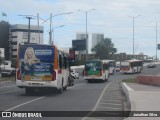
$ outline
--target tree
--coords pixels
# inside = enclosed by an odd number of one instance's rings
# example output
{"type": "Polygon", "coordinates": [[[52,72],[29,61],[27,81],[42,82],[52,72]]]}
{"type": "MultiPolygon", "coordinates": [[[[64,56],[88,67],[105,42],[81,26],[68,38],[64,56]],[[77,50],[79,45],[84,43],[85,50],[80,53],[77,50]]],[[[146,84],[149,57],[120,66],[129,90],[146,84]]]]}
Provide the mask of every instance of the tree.
{"type": "Polygon", "coordinates": [[[112,42],[110,38],[106,38],[102,40],[101,40],[98,44],[94,46],[95,47],[91,49],[91,51],[96,53],[99,57],[101,59],[105,59],[109,58],[109,55],[112,54],[116,53],[118,51],[116,50],[118,49],[114,48],[114,44],[112,42]]]}

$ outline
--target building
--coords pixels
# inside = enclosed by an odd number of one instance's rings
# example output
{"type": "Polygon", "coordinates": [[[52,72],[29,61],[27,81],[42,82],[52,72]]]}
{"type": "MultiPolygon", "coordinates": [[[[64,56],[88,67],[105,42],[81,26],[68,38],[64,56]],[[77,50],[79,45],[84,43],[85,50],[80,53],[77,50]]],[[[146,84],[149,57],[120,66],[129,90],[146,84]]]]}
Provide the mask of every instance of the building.
{"type": "MultiPolygon", "coordinates": [[[[80,32],[76,33],[76,38],[77,40],[86,39],[86,33],[85,33],[80,32]]],[[[88,35],[87,33],[87,37],[88,39],[88,35]]]]}
{"type": "Polygon", "coordinates": [[[10,53],[9,38],[9,28],[10,26],[8,22],[2,21],[0,23],[0,48],[3,48],[4,54],[4,58],[5,60],[9,60],[10,58],[10,54],[12,53],[10,53]]]}
{"type": "MultiPolygon", "coordinates": [[[[11,25],[10,29],[10,33],[11,49],[11,59],[14,60],[15,60],[17,56],[17,52],[18,46],[19,44],[23,44],[28,42],[28,25],[18,24],[14,25],[11,25]]],[[[31,25],[30,28],[30,43],[34,43],[43,44],[43,26],[40,26],[38,31],[38,26],[34,25],[31,25]]]]}
{"type": "Polygon", "coordinates": [[[94,48],[95,44],[96,46],[97,44],[98,43],[102,40],[104,39],[104,34],[100,33],[93,33],[92,36],[92,44],[91,49],[94,48]]]}
{"type": "MultiPolygon", "coordinates": [[[[76,35],[76,40],[82,40],[86,39],[86,33],[81,32],[77,32],[76,35]]],[[[85,54],[87,52],[85,51],[79,51],[81,52],[76,52],[76,54],[85,54]]],[[[88,42],[89,40],[87,40],[87,42],[85,43],[87,43],[86,47],[87,47],[86,49],[88,50],[88,42]]],[[[87,38],[89,39],[89,37],[87,33],[87,38]]]]}

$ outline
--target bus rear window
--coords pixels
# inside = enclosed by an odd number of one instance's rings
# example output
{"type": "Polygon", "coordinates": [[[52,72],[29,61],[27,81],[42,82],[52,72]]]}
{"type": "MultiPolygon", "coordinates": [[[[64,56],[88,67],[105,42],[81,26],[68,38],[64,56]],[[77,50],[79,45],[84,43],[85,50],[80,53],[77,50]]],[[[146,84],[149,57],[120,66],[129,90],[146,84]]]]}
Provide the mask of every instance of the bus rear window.
{"type": "Polygon", "coordinates": [[[100,61],[86,61],[85,68],[86,71],[101,71],[102,69],[102,65],[100,61]]]}

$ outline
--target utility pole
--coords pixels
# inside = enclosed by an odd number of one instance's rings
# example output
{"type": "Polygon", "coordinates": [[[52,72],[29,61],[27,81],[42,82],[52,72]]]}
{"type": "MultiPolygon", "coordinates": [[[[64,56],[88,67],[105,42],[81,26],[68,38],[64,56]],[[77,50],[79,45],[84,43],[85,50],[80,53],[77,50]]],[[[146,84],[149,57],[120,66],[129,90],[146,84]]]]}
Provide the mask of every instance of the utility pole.
{"type": "Polygon", "coordinates": [[[31,17],[32,16],[34,15],[18,15],[21,16],[25,16],[25,18],[27,18],[29,20],[28,25],[28,43],[30,43],[30,20],[35,18],[31,17]]]}

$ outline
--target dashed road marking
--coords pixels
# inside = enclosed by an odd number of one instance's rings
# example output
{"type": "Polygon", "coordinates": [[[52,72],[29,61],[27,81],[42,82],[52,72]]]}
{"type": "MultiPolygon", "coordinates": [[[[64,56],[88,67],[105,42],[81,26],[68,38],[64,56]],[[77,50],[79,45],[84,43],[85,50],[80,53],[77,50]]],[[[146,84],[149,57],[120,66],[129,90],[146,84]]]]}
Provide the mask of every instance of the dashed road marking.
{"type": "Polygon", "coordinates": [[[24,103],[18,105],[13,107],[6,110],[4,111],[10,111],[17,108],[30,103],[44,98],[46,96],[42,96],[42,97],[37,98],[24,103]]]}

